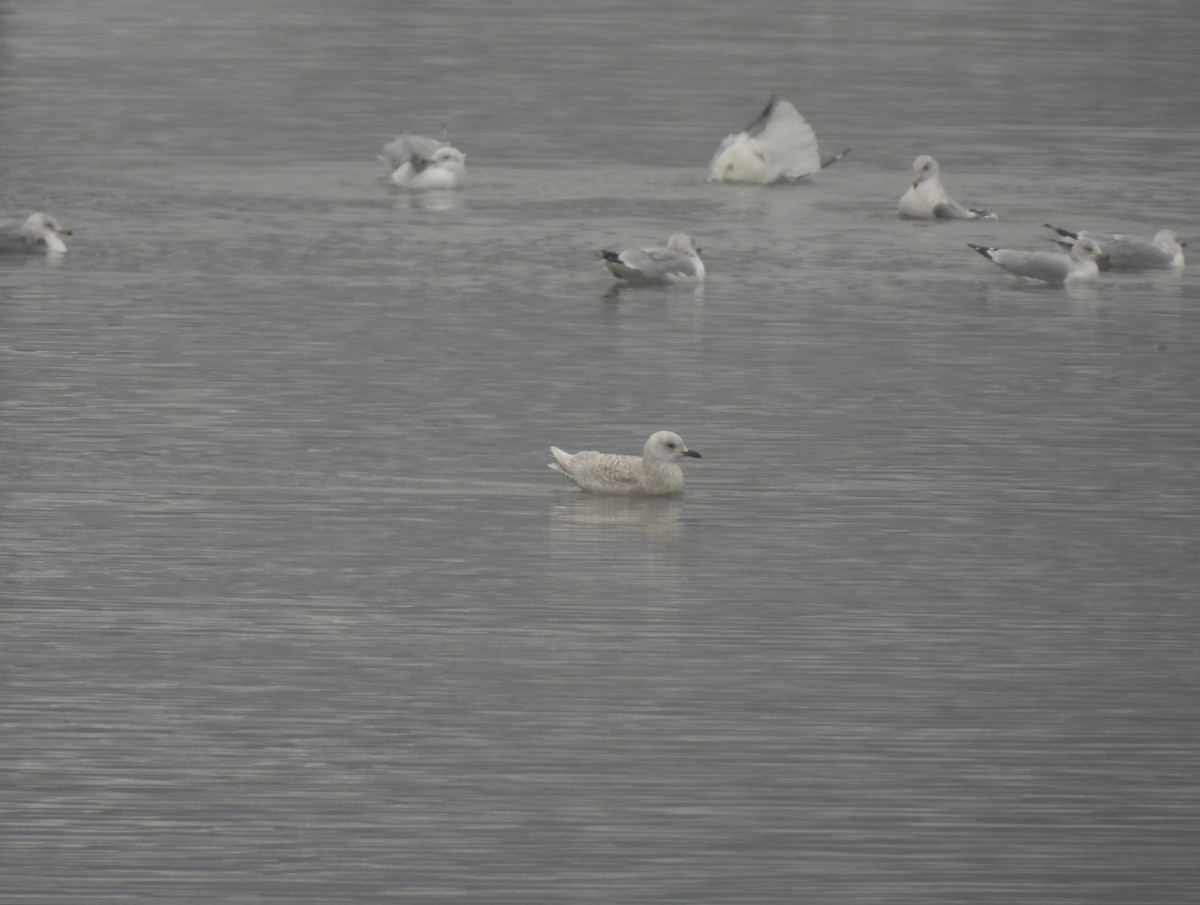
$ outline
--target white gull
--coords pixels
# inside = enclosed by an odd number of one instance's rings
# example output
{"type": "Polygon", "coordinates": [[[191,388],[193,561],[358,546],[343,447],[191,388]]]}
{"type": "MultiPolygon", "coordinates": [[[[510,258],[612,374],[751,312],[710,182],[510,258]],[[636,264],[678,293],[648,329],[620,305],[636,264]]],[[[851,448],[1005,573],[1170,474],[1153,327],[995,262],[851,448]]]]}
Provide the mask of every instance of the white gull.
{"type": "Polygon", "coordinates": [[[720,144],[710,163],[709,180],[766,184],[782,181],[797,181],[808,177],[845,156],[849,148],[823,162],[820,157],[818,143],[812,127],[791,103],[772,95],[765,109],[744,132],[727,135],[720,144]]]}
{"type": "Polygon", "coordinates": [[[391,181],[398,186],[410,189],[458,189],[464,184],[466,173],[465,154],[445,141],[416,135],[402,134],[384,147],[379,159],[392,168],[391,181]]]}
{"type": "Polygon", "coordinates": [[[49,253],[63,253],[68,249],[60,236],[72,236],[72,231],[62,226],[51,215],[38,212],[31,214],[25,221],[13,220],[0,220],[0,252],[49,253]]]}
{"type": "Polygon", "coordinates": [[[608,495],[668,495],[683,491],[684,475],[678,463],[682,457],[702,458],[698,451],[688,449],[678,434],[666,430],[653,433],[646,442],[642,456],[602,453],[595,451],[583,451],[571,454],[552,446],[550,450],[555,460],[547,466],[562,474],[588,493],[608,495]]]}
{"type": "Polygon", "coordinates": [[[989,210],[964,207],[948,195],[940,180],[938,162],[929,155],[920,155],[913,162],[913,182],[901,198],[899,204],[899,212],[902,217],[914,219],[998,219],[996,214],[989,210]]]}

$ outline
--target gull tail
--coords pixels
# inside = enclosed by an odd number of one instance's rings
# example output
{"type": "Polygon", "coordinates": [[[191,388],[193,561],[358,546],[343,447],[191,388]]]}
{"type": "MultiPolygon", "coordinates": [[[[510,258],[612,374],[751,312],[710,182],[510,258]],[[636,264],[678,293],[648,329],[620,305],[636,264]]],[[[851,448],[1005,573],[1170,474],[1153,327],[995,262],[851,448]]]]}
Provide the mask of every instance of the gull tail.
{"type": "Polygon", "coordinates": [[[567,469],[572,455],[556,447],[552,446],[550,450],[556,461],[547,463],[548,467],[565,476],[570,478],[570,473],[567,469]]]}
{"type": "Polygon", "coordinates": [[[993,210],[983,209],[968,208],[968,211],[972,214],[975,219],[998,220],[998,216],[993,210]]]}
{"type": "Polygon", "coordinates": [[[1055,232],[1060,236],[1074,240],[1078,240],[1080,234],[1068,230],[1056,227],[1047,223],[1043,226],[1045,226],[1055,232]]]}
{"type": "Polygon", "coordinates": [[[970,243],[966,243],[969,247],[975,250],[986,258],[994,261],[994,253],[1000,249],[970,243]]]}

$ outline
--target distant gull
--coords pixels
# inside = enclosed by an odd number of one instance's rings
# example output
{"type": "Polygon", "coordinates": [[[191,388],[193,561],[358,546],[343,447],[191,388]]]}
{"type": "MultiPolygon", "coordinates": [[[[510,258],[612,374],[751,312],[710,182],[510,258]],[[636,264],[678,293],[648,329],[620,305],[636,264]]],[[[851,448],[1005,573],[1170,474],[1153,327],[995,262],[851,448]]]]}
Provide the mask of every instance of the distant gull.
{"type": "Polygon", "coordinates": [[[1103,269],[1106,264],[1113,269],[1132,270],[1148,270],[1163,269],[1182,270],[1185,264],[1183,249],[1187,245],[1170,230],[1159,230],[1151,240],[1131,234],[1107,234],[1088,231],[1076,232],[1045,224],[1050,229],[1072,241],[1058,243],[1070,247],[1076,240],[1086,237],[1096,242],[1105,255],[1100,264],[1103,269]]]}
{"type": "Polygon", "coordinates": [[[1091,239],[1085,237],[1079,239],[1068,254],[1053,252],[1033,252],[989,247],[967,243],[970,247],[1012,274],[1053,284],[1063,284],[1096,279],[1098,275],[1097,258],[1103,254],[1099,245],[1091,239]]]}
{"type": "Polygon", "coordinates": [[[939,178],[939,166],[935,159],[927,155],[920,155],[913,162],[913,183],[899,201],[899,212],[902,217],[917,219],[999,219],[993,211],[982,209],[966,208],[948,196],[939,178]]]}
{"type": "Polygon", "coordinates": [[[392,168],[391,179],[395,185],[410,189],[456,189],[461,187],[465,179],[465,154],[445,141],[416,135],[402,134],[384,147],[380,159],[392,168]]]}
{"type": "Polygon", "coordinates": [[[583,451],[571,454],[552,446],[550,450],[556,461],[548,464],[550,468],[564,475],[586,492],[605,495],[667,495],[683,491],[684,475],[678,463],[682,457],[702,458],[698,451],[688,449],[679,435],[666,430],[653,433],[645,443],[642,456],[600,453],[596,451],[583,451]]]}
{"type": "Polygon", "coordinates": [[[710,164],[709,180],[765,184],[781,181],[796,181],[808,177],[837,161],[850,152],[849,148],[822,162],[815,133],[810,125],[791,103],[772,95],[765,109],[745,131],[727,136],[720,144],[710,164]]]}
{"type": "Polygon", "coordinates": [[[705,266],[691,237],[685,233],[677,233],[670,236],[665,247],[631,248],[619,250],[604,250],[599,253],[605,265],[616,277],[624,279],[634,284],[694,284],[703,281],[705,274],[705,266]]]}
{"type": "Polygon", "coordinates": [[[0,252],[33,253],[63,253],[68,249],[59,236],[72,236],[72,230],[62,227],[51,215],[38,212],[32,214],[24,221],[7,219],[0,221],[0,252]]]}

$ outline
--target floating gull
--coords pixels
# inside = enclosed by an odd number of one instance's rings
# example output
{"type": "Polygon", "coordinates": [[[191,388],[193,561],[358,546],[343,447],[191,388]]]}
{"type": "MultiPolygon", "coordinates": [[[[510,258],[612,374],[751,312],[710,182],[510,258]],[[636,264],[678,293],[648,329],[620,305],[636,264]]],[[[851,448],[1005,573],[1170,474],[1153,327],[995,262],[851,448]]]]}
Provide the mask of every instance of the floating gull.
{"type": "Polygon", "coordinates": [[[51,253],[64,253],[67,249],[60,237],[72,235],[72,230],[62,227],[52,216],[38,212],[29,216],[25,221],[11,220],[0,220],[0,252],[51,253]]]}
{"type": "Polygon", "coordinates": [[[455,189],[461,187],[465,179],[465,154],[444,141],[421,136],[403,134],[384,147],[379,159],[393,168],[391,179],[394,184],[411,189],[455,189]]]}
{"type": "Polygon", "coordinates": [[[990,210],[966,208],[949,197],[939,179],[939,166],[935,159],[927,155],[921,155],[913,161],[913,183],[899,201],[899,212],[902,217],[917,219],[998,219],[996,214],[990,210]]]}
{"type": "Polygon", "coordinates": [[[1161,230],[1151,239],[1129,234],[1106,234],[1087,231],[1074,232],[1046,224],[1049,229],[1073,241],[1058,243],[1068,247],[1081,238],[1088,238],[1096,242],[1105,254],[1100,263],[1102,268],[1107,267],[1126,270],[1183,269],[1185,241],[1179,240],[1172,230],[1161,230]]]}
{"type": "Polygon", "coordinates": [[[823,162],[820,158],[818,144],[814,131],[805,119],[791,103],[772,95],[766,108],[744,132],[729,135],[722,141],[710,163],[709,180],[765,184],[780,181],[795,181],[803,179],[839,160],[850,152],[849,148],[823,162]]]}
{"type": "Polygon", "coordinates": [[[1103,254],[1099,245],[1091,239],[1085,237],[1079,239],[1068,254],[1053,252],[1034,252],[994,248],[967,243],[970,247],[1011,273],[1015,275],[1054,284],[1062,284],[1095,279],[1098,275],[1097,258],[1103,254]]]}
{"type": "Polygon", "coordinates": [[[615,276],[636,284],[656,284],[697,283],[703,281],[705,274],[705,266],[691,237],[685,233],[676,233],[669,237],[666,247],[632,248],[617,250],[604,250],[599,253],[605,265],[615,276]]]}
{"type": "Polygon", "coordinates": [[[659,431],[650,436],[644,447],[642,456],[636,456],[585,451],[571,454],[552,446],[550,450],[556,461],[548,464],[550,468],[564,475],[585,491],[605,495],[666,495],[680,492],[684,485],[684,475],[678,463],[683,456],[702,458],[698,451],[688,449],[679,435],[669,431],[659,431]]]}

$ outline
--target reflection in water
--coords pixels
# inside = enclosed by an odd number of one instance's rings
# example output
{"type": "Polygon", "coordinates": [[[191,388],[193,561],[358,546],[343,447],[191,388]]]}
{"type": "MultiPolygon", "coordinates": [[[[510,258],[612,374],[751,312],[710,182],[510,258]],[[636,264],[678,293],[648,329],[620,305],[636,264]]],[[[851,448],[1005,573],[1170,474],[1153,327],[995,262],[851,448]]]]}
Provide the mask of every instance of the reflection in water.
{"type": "Polygon", "coordinates": [[[411,191],[392,186],[390,190],[396,196],[394,205],[398,210],[409,209],[437,211],[450,211],[463,207],[466,189],[458,190],[441,190],[411,191]]]}
{"type": "Polygon", "coordinates": [[[1060,287],[1071,301],[1075,303],[1090,302],[1096,301],[1099,297],[1097,284],[1092,283],[1069,283],[1060,287]]]}
{"type": "Polygon", "coordinates": [[[69,252],[64,252],[48,251],[50,252],[0,254],[0,267],[58,268],[62,266],[66,257],[69,252]]]}
{"type": "Polygon", "coordinates": [[[684,503],[680,498],[637,498],[603,497],[580,493],[568,501],[556,504],[550,510],[549,546],[555,565],[555,574],[579,576],[597,597],[612,605],[641,608],[650,597],[663,593],[673,596],[683,593],[682,577],[687,546],[685,524],[682,518],[684,503]]]}
{"type": "Polygon", "coordinates": [[[580,492],[568,502],[557,504],[551,509],[551,525],[554,530],[572,531],[578,526],[602,526],[639,529],[656,534],[677,534],[684,505],[682,499],[671,497],[648,497],[642,498],[599,496],[580,492]]]}
{"type": "Polygon", "coordinates": [[[608,301],[618,301],[622,294],[628,293],[645,294],[650,298],[663,293],[668,300],[686,297],[699,301],[704,297],[704,284],[668,286],[664,285],[636,285],[620,280],[616,280],[608,287],[601,297],[608,301]]]}
{"type": "Polygon", "coordinates": [[[1121,283],[1114,282],[1114,286],[1126,286],[1130,288],[1141,287],[1147,287],[1158,297],[1181,297],[1186,285],[1183,271],[1163,271],[1152,271],[1141,274],[1120,275],[1121,283]]]}

